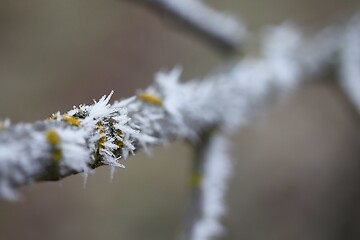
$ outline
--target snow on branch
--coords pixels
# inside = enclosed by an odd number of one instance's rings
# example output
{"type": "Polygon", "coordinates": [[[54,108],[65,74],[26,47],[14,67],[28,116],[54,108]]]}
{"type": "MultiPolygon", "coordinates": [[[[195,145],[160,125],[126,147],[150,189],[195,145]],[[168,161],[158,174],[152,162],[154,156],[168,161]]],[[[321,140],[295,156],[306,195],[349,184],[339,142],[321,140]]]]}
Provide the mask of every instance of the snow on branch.
{"type": "MultiPolygon", "coordinates": [[[[1,123],[0,140],[0,195],[11,200],[17,197],[16,188],[38,181],[57,180],[76,173],[87,173],[92,169],[105,165],[116,167],[123,167],[122,160],[140,149],[147,150],[152,146],[176,139],[184,139],[194,142],[198,141],[200,134],[214,127],[218,127],[228,130],[239,126],[261,110],[271,97],[287,95],[297,87],[299,83],[309,75],[323,71],[327,67],[339,61],[334,61],[341,44],[345,44],[354,30],[359,31],[359,22],[352,21],[345,29],[328,28],[311,38],[305,38],[291,23],[268,29],[264,36],[261,57],[248,57],[221,73],[213,74],[201,80],[194,80],[184,83],[178,81],[182,70],[178,67],[167,73],[161,72],[156,75],[154,84],[133,97],[110,104],[111,93],[90,105],[81,105],[63,114],[55,113],[49,119],[32,123],[22,123],[11,125],[7,122],[1,123]]],[[[342,61],[355,61],[350,57],[342,57],[342,61]]]]}
{"type": "Polygon", "coordinates": [[[232,16],[221,13],[211,8],[201,0],[136,0],[139,2],[149,4],[156,9],[166,12],[177,20],[179,20],[189,28],[201,35],[205,40],[213,42],[227,50],[236,50],[242,46],[246,40],[247,32],[244,25],[232,16]]]}

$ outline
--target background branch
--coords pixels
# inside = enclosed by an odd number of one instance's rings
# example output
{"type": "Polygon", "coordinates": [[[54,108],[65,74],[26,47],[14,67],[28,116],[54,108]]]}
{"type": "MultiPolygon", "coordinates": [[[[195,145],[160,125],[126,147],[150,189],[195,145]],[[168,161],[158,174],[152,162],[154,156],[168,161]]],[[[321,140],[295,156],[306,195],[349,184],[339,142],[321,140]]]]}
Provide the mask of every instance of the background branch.
{"type": "Polygon", "coordinates": [[[179,23],[206,42],[208,42],[216,47],[226,53],[233,53],[238,51],[242,47],[246,40],[247,36],[247,32],[245,26],[238,20],[231,16],[226,15],[211,8],[200,0],[184,0],[180,1],[176,0],[137,0],[132,2],[143,4],[148,8],[149,7],[160,13],[160,15],[165,15],[171,17],[177,23],[179,23]]]}
{"type": "Polygon", "coordinates": [[[204,240],[220,236],[223,232],[223,228],[220,221],[226,210],[225,196],[228,178],[230,174],[230,162],[228,145],[228,141],[224,134],[217,131],[210,131],[202,135],[201,141],[195,147],[196,154],[193,163],[193,168],[190,177],[190,195],[187,207],[184,232],[181,239],[204,240]]]}

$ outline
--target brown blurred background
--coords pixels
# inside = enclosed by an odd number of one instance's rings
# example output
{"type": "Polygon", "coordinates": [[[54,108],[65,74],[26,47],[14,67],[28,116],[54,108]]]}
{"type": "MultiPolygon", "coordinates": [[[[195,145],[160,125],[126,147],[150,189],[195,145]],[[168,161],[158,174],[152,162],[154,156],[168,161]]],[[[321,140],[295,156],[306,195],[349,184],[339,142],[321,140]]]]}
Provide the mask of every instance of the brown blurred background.
{"type": "MultiPolygon", "coordinates": [[[[131,96],[136,89],[145,87],[152,82],[154,73],[163,68],[168,69],[179,63],[184,67],[184,79],[204,75],[225,61],[224,57],[197,39],[168,25],[164,19],[141,7],[118,0],[0,0],[0,118],[9,117],[15,122],[41,120],[57,110],[64,111],[76,104],[87,103],[115,89],[115,98],[131,96]]],[[[245,240],[327,240],[360,239],[360,119],[339,90],[332,76],[324,76],[306,85],[291,98],[287,104],[273,105],[267,109],[266,114],[234,136],[232,152],[234,161],[233,174],[227,196],[229,212],[223,220],[228,232],[222,239],[245,240]]],[[[191,148],[178,142],[166,147],[156,148],[152,158],[139,154],[127,160],[126,170],[118,170],[113,182],[109,183],[109,170],[104,167],[91,176],[84,190],[81,176],[70,177],[58,183],[45,183],[23,188],[23,201],[16,203],[0,201],[0,240],[97,239],[163,240],[174,239],[181,228],[181,222],[187,191],[187,176],[192,160],[191,148]]],[[[262,26],[280,23],[285,20],[293,20],[307,31],[313,31],[327,24],[342,21],[360,9],[359,0],[218,0],[207,1],[219,9],[241,16],[252,31],[259,31],[262,26]]]]}

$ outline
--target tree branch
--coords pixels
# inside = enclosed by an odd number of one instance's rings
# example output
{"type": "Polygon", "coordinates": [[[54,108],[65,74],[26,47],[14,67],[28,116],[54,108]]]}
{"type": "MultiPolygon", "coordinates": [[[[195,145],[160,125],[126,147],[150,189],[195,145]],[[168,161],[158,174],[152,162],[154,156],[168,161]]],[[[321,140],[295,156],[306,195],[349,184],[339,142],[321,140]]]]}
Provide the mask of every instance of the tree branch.
{"type": "Polygon", "coordinates": [[[204,240],[219,236],[223,232],[223,228],[220,222],[220,219],[226,211],[224,201],[228,178],[230,174],[230,161],[228,148],[229,144],[224,134],[218,131],[209,131],[201,137],[202,141],[196,144],[196,155],[193,163],[193,167],[190,178],[190,195],[186,215],[184,232],[180,239],[204,240]]]}
{"type": "Polygon", "coordinates": [[[202,81],[179,82],[181,70],[177,67],[169,73],[157,73],[155,84],[131,98],[109,104],[111,94],[103,97],[92,105],[81,105],[64,114],[56,113],[50,119],[33,123],[22,123],[10,126],[3,124],[3,129],[0,133],[0,195],[10,199],[15,198],[17,187],[44,180],[58,180],[69,175],[82,172],[86,173],[91,169],[104,165],[124,167],[119,161],[139,149],[143,149],[175,139],[186,139],[196,143],[200,134],[215,126],[226,129],[233,129],[249,120],[265,106],[271,96],[286,96],[304,79],[309,75],[323,71],[334,62],[335,53],[339,51],[339,44],[343,42],[344,30],[326,29],[313,38],[304,38],[294,26],[285,24],[268,30],[264,37],[261,56],[257,58],[248,57],[221,73],[211,75],[202,81]]]}
{"type": "Polygon", "coordinates": [[[204,40],[212,44],[227,53],[238,51],[246,41],[247,33],[245,26],[233,17],[219,12],[211,8],[200,0],[137,0],[132,2],[143,4],[147,7],[149,7],[161,13],[165,13],[173,18],[177,22],[182,24],[187,29],[204,40]]]}

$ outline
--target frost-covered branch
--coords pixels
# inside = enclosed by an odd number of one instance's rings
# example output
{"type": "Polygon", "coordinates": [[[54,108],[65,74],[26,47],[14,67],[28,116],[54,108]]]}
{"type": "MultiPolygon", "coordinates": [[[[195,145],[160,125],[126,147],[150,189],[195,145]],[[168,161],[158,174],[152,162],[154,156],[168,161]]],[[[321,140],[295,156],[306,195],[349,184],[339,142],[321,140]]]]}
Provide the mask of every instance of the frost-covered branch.
{"type": "Polygon", "coordinates": [[[246,40],[247,35],[245,26],[240,22],[230,15],[226,15],[211,8],[201,0],[137,0],[136,2],[144,3],[148,6],[151,6],[155,9],[166,13],[182,23],[189,28],[203,37],[204,40],[213,42],[227,50],[236,50],[242,46],[246,40]]]}
{"type": "MultiPolygon", "coordinates": [[[[292,90],[308,75],[324,69],[334,58],[339,46],[344,40],[337,30],[327,29],[314,38],[305,39],[293,25],[285,24],[268,30],[264,38],[261,58],[246,58],[222,73],[214,74],[201,80],[195,80],[185,83],[179,83],[181,69],[176,68],[169,73],[157,73],[155,84],[131,98],[109,104],[111,94],[90,106],[81,105],[64,114],[56,113],[50,119],[33,123],[22,123],[11,126],[4,125],[0,135],[0,195],[9,198],[15,198],[14,189],[20,186],[43,180],[57,180],[74,173],[85,172],[102,165],[122,167],[121,160],[139,149],[147,149],[153,145],[176,139],[186,139],[197,142],[199,134],[215,126],[230,129],[235,127],[252,117],[269,100],[269,96],[288,94],[292,90]]],[[[354,28],[348,27],[349,32],[354,28]]]]}
{"type": "Polygon", "coordinates": [[[186,225],[181,239],[204,240],[211,239],[218,236],[224,231],[220,221],[226,210],[224,202],[225,194],[227,187],[227,181],[230,174],[230,170],[229,143],[227,138],[224,133],[210,131],[202,137],[202,141],[196,145],[196,158],[193,162],[193,167],[190,179],[190,196],[187,209],[185,223],[186,225]]]}
{"type": "MultiPolygon", "coordinates": [[[[188,210],[182,239],[207,240],[218,236],[222,231],[220,220],[225,211],[224,199],[227,179],[230,172],[230,160],[228,154],[228,143],[225,135],[259,114],[269,101],[275,99],[283,99],[296,89],[301,83],[312,75],[324,72],[329,68],[336,68],[339,72],[341,86],[360,112],[360,17],[355,17],[344,27],[330,27],[311,37],[304,37],[294,24],[286,23],[275,27],[267,28],[263,35],[258,57],[247,56],[239,62],[201,79],[194,79],[185,83],[180,82],[181,69],[177,67],[168,72],[161,72],[156,75],[154,84],[130,98],[110,103],[111,93],[90,105],[81,105],[63,114],[57,112],[47,119],[33,123],[22,123],[11,125],[9,120],[0,121],[0,196],[9,199],[17,199],[17,188],[37,182],[58,180],[73,174],[82,173],[86,176],[93,169],[105,165],[115,168],[124,168],[123,160],[139,150],[150,151],[150,147],[178,139],[192,142],[197,153],[191,176],[192,185],[188,210]]],[[[203,37],[231,51],[237,50],[244,43],[247,34],[244,26],[233,18],[213,10],[200,0],[137,0],[136,2],[146,3],[169,14],[203,37]]]]}

